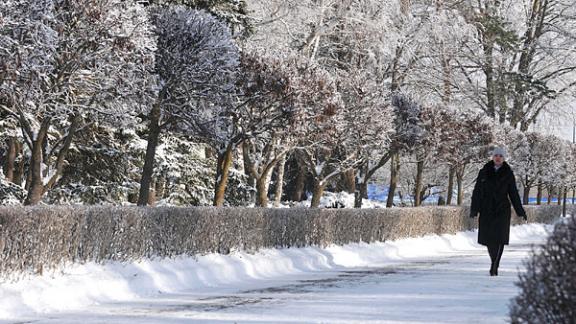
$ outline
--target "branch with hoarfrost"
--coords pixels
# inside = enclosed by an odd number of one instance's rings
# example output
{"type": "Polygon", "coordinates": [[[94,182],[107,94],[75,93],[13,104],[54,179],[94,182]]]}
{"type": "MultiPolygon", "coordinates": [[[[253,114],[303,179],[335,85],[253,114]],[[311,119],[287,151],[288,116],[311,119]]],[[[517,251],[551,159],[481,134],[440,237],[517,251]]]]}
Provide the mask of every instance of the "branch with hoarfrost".
{"type": "Polygon", "coordinates": [[[234,89],[234,78],[239,61],[238,49],[227,26],[206,12],[188,9],[182,6],[153,7],[150,13],[155,29],[157,43],[154,72],[158,80],[158,95],[152,102],[148,115],[148,142],[140,186],[138,205],[148,205],[156,151],[162,132],[166,130],[176,132],[207,137],[210,133],[202,134],[209,121],[219,120],[225,106],[224,102],[234,89]]]}
{"type": "Polygon", "coordinates": [[[88,120],[98,120],[103,123],[121,121],[137,107],[140,100],[145,101],[148,97],[143,89],[148,89],[147,64],[152,61],[151,39],[146,24],[146,17],[139,5],[118,0],[56,1],[22,1],[5,1],[0,8],[2,18],[0,48],[0,60],[2,64],[0,88],[0,101],[18,114],[20,126],[29,139],[27,144],[31,153],[29,190],[26,200],[26,204],[37,204],[49,188],[43,180],[47,175],[48,170],[55,170],[51,176],[50,187],[57,181],[75,133],[72,128],[78,127],[69,122],[75,116],[82,116],[88,120]],[[58,152],[49,151],[59,156],[53,160],[42,148],[62,140],[59,136],[66,136],[68,144],[63,146],[58,152]],[[53,168],[50,163],[57,163],[53,168]]]}

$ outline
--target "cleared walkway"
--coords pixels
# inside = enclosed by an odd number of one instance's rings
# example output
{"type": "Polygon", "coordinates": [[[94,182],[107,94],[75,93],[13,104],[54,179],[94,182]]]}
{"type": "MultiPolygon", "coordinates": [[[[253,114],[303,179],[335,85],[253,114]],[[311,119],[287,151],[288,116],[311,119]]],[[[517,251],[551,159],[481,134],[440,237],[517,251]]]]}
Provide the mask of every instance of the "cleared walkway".
{"type": "Polygon", "coordinates": [[[210,291],[173,294],[160,294],[152,298],[129,302],[104,304],[85,309],[80,312],[52,314],[22,321],[32,323],[185,323],[203,322],[270,323],[308,322],[313,323],[362,323],[371,322],[394,323],[502,323],[507,321],[509,300],[518,293],[514,283],[517,279],[518,271],[522,271],[522,261],[528,254],[532,245],[543,241],[545,237],[541,236],[514,243],[507,247],[503,257],[499,277],[488,277],[489,260],[485,251],[480,247],[429,258],[424,258],[383,267],[345,269],[338,271],[322,271],[286,278],[252,282],[244,287],[225,288],[220,287],[210,291]]]}

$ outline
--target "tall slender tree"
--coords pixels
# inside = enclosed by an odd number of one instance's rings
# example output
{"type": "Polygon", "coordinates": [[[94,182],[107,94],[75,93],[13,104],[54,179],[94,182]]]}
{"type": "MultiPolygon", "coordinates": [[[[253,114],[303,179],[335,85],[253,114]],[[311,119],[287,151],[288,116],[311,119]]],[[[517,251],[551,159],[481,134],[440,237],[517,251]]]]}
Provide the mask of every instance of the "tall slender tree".
{"type": "Polygon", "coordinates": [[[157,47],[154,73],[158,79],[158,88],[157,95],[148,114],[148,141],[139,194],[138,205],[146,205],[149,201],[150,187],[154,171],[154,160],[161,133],[165,129],[192,134],[205,130],[205,123],[210,122],[213,116],[218,116],[225,105],[215,103],[234,91],[234,77],[239,61],[239,53],[227,26],[205,12],[188,9],[181,6],[174,6],[166,8],[161,7],[152,9],[151,15],[157,37],[157,47]]]}

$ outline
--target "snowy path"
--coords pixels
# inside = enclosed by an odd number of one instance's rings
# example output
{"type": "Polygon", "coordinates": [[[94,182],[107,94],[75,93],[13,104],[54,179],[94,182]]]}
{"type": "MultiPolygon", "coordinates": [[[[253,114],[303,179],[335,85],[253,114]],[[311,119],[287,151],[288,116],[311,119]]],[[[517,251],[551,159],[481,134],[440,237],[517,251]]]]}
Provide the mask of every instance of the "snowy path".
{"type": "MultiPolygon", "coordinates": [[[[381,322],[388,323],[505,323],[507,318],[509,300],[518,292],[513,283],[532,244],[543,242],[546,233],[541,230],[524,232],[505,250],[498,278],[488,276],[489,259],[485,251],[479,246],[461,244],[463,239],[455,240],[438,237],[453,247],[444,251],[436,251],[433,256],[383,262],[379,267],[340,267],[331,270],[307,271],[279,276],[275,278],[248,280],[230,285],[219,285],[213,288],[196,289],[188,292],[158,294],[153,297],[89,307],[76,312],[62,312],[24,318],[16,322],[43,323],[162,323],[225,322],[250,323],[279,323],[300,322],[323,323],[381,322]]],[[[474,233],[466,233],[467,239],[473,239],[474,233]]],[[[419,239],[414,239],[410,246],[414,248],[419,239]]],[[[407,249],[405,244],[396,248],[407,249]]]]}

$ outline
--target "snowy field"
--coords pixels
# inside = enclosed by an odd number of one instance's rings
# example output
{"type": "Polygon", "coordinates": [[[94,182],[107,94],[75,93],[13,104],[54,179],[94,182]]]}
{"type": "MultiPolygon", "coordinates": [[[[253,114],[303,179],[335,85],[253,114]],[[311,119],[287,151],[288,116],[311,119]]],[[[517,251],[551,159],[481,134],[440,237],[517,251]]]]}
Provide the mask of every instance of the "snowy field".
{"type": "Polygon", "coordinates": [[[453,235],[432,236],[371,244],[352,244],[341,247],[264,250],[255,254],[235,252],[230,255],[208,255],[197,258],[147,261],[127,265],[117,264],[99,265],[91,264],[69,267],[60,273],[0,285],[0,323],[181,323],[202,322],[281,323],[297,322],[326,323],[378,322],[385,323],[505,323],[507,319],[509,301],[517,292],[514,282],[532,245],[543,242],[551,229],[548,225],[529,224],[512,227],[511,244],[504,253],[498,277],[488,277],[489,259],[483,247],[476,244],[476,232],[464,232],[453,235]]]}

